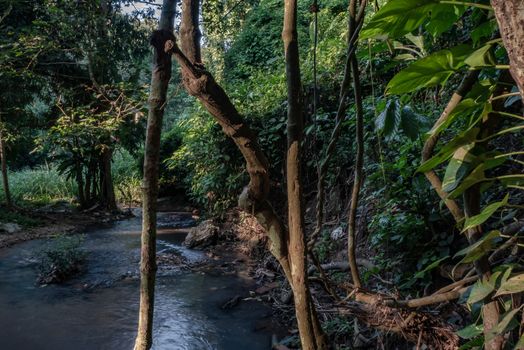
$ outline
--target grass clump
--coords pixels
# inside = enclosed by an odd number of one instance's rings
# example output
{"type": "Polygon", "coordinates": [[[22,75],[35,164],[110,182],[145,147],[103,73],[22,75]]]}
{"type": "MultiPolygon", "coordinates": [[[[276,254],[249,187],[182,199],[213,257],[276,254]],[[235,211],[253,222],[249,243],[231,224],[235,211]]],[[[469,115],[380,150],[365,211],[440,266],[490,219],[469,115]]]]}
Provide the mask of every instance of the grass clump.
{"type": "Polygon", "coordinates": [[[83,236],[71,236],[59,235],[51,240],[46,248],[39,253],[39,270],[38,283],[43,284],[61,283],[74,276],[79,274],[84,271],[86,258],[86,254],[81,248],[84,238],[83,236]]]}

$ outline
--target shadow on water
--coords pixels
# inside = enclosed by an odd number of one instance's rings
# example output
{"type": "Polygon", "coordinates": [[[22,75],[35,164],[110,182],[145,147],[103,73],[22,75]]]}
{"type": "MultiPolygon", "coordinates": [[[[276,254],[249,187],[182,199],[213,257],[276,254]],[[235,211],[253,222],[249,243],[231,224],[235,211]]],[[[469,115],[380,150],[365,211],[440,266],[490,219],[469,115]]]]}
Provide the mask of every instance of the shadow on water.
{"type": "MultiPolygon", "coordinates": [[[[138,273],[140,238],[140,218],[136,217],[115,223],[101,229],[91,229],[85,237],[83,248],[88,254],[87,273],[65,284],[41,287],[35,284],[37,276],[35,256],[47,243],[44,239],[22,243],[0,251],[0,348],[4,350],[91,349],[132,350],[137,323],[138,301],[138,273]]],[[[255,331],[257,323],[268,315],[270,310],[259,302],[243,302],[232,310],[224,311],[219,306],[234,295],[246,295],[248,290],[253,289],[253,281],[234,275],[206,274],[175,269],[160,269],[156,287],[154,335],[153,349],[162,350],[183,349],[192,350],[209,349],[246,350],[270,349],[270,334],[255,331]]],[[[180,245],[187,228],[192,224],[189,215],[180,213],[161,213],[159,217],[158,253],[176,252],[192,263],[206,258],[201,252],[189,250],[180,245]]]]}

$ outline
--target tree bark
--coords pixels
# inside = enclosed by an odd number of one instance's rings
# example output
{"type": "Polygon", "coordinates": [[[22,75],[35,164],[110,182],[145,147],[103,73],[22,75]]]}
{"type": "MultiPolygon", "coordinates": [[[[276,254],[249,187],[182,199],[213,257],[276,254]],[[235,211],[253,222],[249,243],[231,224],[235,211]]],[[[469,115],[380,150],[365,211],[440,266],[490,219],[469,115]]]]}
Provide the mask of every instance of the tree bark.
{"type": "Polygon", "coordinates": [[[112,159],[112,150],[109,148],[105,148],[101,154],[102,172],[103,200],[108,210],[113,211],[117,210],[116,200],[112,175],[112,167],[111,163],[112,159]]]}
{"type": "Polygon", "coordinates": [[[148,350],[152,344],[152,330],[153,322],[155,278],[157,266],[156,261],[156,217],[158,190],[158,168],[160,152],[160,142],[162,122],[167,96],[168,85],[171,77],[171,56],[168,52],[175,42],[173,32],[176,4],[176,0],[164,0],[158,29],[153,34],[150,42],[154,49],[153,65],[149,101],[149,108],[145,147],[143,189],[143,211],[141,245],[141,254],[140,273],[141,277],[138,333],[135,344],[134,350],[148,350]]]}
{"type": "Polygon", "coordinates": [[[199,0],[182,0],[182,13],[184,14],[181,19],[180,33],[179,31],[181,50],[192,63],[201,63],[201,53],[200,44],[201,33],[199,29],[199,0]]]}
{"type": "Polygon", "coordinates": [[[6,201],[6,205],[8,209],[13,209],[13,203],[9,185],[7,166],[4,135],[4,125],[0,117],[0,157],[3,185],[6,201]]]}
{"type": "Polygon", "coordinates": [[[289,245],[288,251],[291,263],[291,284],[294,296],[295,309],[302,347],[305,350],[311,350],[324,348],[322,341],[322,332],[312,302],[308,284],[307,265],[307,249],[305,235],[302,192],[301,167],[301,145],[303,137],[303,123],[300,68],[298,42],[298,38],[296,26],[297,20],[297,0],[285,0],[284,17],[284,23],[282,35],[284,46],[286,65],[288,106],[286,175],[287,181],[289,245]]]}
{"type": "Polygon", "coordinates": [[[491,0],[491,4],[494,10],[502,38],[510,60],[510,71],[519,89],[521,96],[524,102],[524,2],[521,0],[491,0]]]}

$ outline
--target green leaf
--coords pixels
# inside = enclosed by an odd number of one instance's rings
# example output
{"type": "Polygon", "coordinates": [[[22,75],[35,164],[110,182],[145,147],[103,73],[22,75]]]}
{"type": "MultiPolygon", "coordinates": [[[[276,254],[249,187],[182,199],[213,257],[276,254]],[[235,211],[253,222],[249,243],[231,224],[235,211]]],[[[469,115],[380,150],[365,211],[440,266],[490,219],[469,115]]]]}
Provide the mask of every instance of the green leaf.
{"type": "Polygon", "coordinates": [[[496,65],[496,60],[494,56],[492,48],[494,44],[487,44],[482,47],[471,54],[464,62],[468,65],[472,67],[490,67],[496,65]]]}
{"type": "Polygon", "coordinates": [[[471,263],[477,260],[484,255],[489,252],[493,248],[494,244],[494,240],[500,236],[500,231],[495,230],[490,232],[479,240],[473,244],[461,250],[455,254],[454,258],[461,256],[465,257],[458,263],[471,263]]]}
{"type": "Polygon", "coordinates": [[[501,321],[486,334],[486,342],[490,341],[498,335],[503,334],[510,328],[511,324],[510,324],[514,317],[520,310],[522,306],[518,308],[510,311],[505,314],[501,321]]]}
{"type": "Polygon", "coordinates": [[[433,262],[427,266],[427,267],[422,270],[417,272],[414,276],[414,278],[420,278],[424,277],[425,273],[432,270],[440,265],[441,262],[449,258],[449,256],[447,256],[433,262]]]}
{"type": "Polygon", "coordinates": [[[479,132],[479,128],[472,128],[458,135],[449,142],[433,157],[425,162],[418,168],[417,172],[426,172],[430,170],[449,159],[454,153],[456,149],[460,147],[471,143],[476,140],[476,138],[479,132]]]}
{"type": "Polygon", "coordinates": [[[378,38],[398,38],[413,31],[418,28],[428,19],[430,19],[427,28],[433,35],[441,33],[446,30],[460,17],[465,7],[457,5],[441,4],[439,0],[390,0],[374,15],[362,31],[360,37],[361,39],[378,38]]]}
{"type": "Polygon", "coordinates": [[[483,279],[476,282],[473,287],[467,301],[468,304],[473,304],[482,300],[486,298],[490,294],[492,293],[495,288],[496,282],[501,272],[496,272],[488,279],[483,279]]]}
{"type": "Polygon", "coordinates": [[[465,178],[462,181],[453,191],[449,193],[448,197],[452,199],[456,198],[462,194],[465,191],[476,184],[487,180],[485,175],[486,165],[485,163],[481,163],[465,178]]]}
{"type": "Polygon", "coordinates": [[[375,125],[379,133],[386,137],[391,136],[398,128],[400,120],[400,112],[399,101],[396,99],[392,99],[387,102],[385,109],[378,115],[376,120],[375,125]]]}
{"type": "Polygon", "coordinates": [[[411,140],[415,140],[419,137],[420,133],[421,125],[425,117],[417,113],[408,105],[407,105],[402,108],[400,115],[400,125],[403,131],[411,140]]]}
{"type": "Polygon", "coordinates": [[[444,84],[448,80],[451,75],[465,65],[464,60],[472,53],[472,48],[468,45],[461,45],[453,48],[442,50],[419,60],[413,63],[395,75],[387,85],[386,92],[390,94],[402,94],[415,91],[420,89],[444,84]]]}
{"type": "Polygon", "coordinates": [[[471,339],[476,337],[481,334],[482,334],[483,330],[483,325],[472,324],[456,332],[459,337],[463,339],[471,339]]]}
{"type": "Polygon", "coordinates": [[[508,204],[509,194],[507,194],[502,201],[489,204],[481,213],[472,217],[466,218],[464,226],[462,232],[482,224],[492,216],[497,210],[508,204]]]}
{"type": "Polygon", "coordinates": [[[518,275],[508,279],[502,283],[496,294],[496,296],[511,294],[523,292],[524,290],[524,274],[520,274],[518,275]]]}
{"type": "Polygon", "coordinates": [[[428,132],[429,136],[442,133],[441,132],[449,127],[457,117],[470,117],[482,111],[483,104],[478,102],[471,98],[468,98],[461,101],[450,114],[447,119],[443,122],[436,125],[428,132]]]}
{"type": "Polygon", "coordinates": [[[476,143],[472,143],[461,147],[456,150],[447,167],[445,173],[442,184],[442,188],[445,192],[449,192],[455,189],[463,178],[468,174],[471,169],[477,158],[470,152],[474,147],[476,143]]]}

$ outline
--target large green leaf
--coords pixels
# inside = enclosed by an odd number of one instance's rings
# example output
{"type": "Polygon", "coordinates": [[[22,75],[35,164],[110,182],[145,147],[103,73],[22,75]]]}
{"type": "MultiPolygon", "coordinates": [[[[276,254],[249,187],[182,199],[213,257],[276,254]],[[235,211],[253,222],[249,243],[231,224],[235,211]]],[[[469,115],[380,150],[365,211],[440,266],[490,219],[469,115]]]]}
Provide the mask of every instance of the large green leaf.
{"type": "Polygon", "coordinates": [[[510,278],[502,283],[496,294],[496,296],[504,295],[508,294],[519,293],[524,291],[524,274],[520,274],[511,278],[510,278]]]}
{"type": "Polygon", "coordinates": [[[409,105],[405,105],[402,109],[400,116],[400,125],[402,129],[406,136],[407,136],[412,140],[416,140],[420,135],[421,130],[425,123],[426,118],[422,115],[415,112],[409,105]]]}
{"type": "Polygon", "coordinates": [[[399,125],[400,119],[400,107],[398,99],[392,99],[387,102],[385,109],[376,117],[375,125],[379,133],[386,137],[391,136],[397,129],[399,125]]]}
{"type": "Polygon", "coordinates": [[[419,28],[427,19],[431,19],[426,28],[434,35],[441,33],[448,29],[460,16],[465,11],[463,6],[448,4],[440,4],[440,0],[390,0],[376,13],[362,31],[360,35],[361,39],[376,38],[399,38],[419,28]]]}
{"type": "Polygon", "coordinates": [[[458,135],[445,145],[436,155],[425,162],[418,168],[417,172],[426,172],[430,170],[449,159],[459,147],[469,144],[475,141],[477,136],[479,132],[479,128],[473,128],[468,130],[467,130],[458,135]]]}
{"type": "Polygon", "coordinates": [[[490,232],[478,241],[462,250],[456,253],[454,257],[465,256],[459,263],[471,263],[477,260],[481,257],[487,254],[494,246],[494,242],[500,235],[500,231],[495,230],[490,232]]]}
{"type": "Polygon", "coordinates": [[[468,45],[464,44],[453,48],[439,51],[417,61],[413,63],[395,75],[387,85],[386,92],[390,94],[402,94],[412,92],[422,88],[426,88],[443,84],[449,79],[451,75],[465,65],[464,60],[471,55],[473,49],[468,45]]]}
{"type": "Polygon", "coordinates": [[[490,218],[497,210],[506,205],[507,205],[509,197],[507,193],[503,200],[499,202],[492,203],[485,208],[481,213],[472,217],[467,218],[465,221],[464,227],[462,231],[463,232],[467,230],[476,226],[480,225],[490,218]]]}

